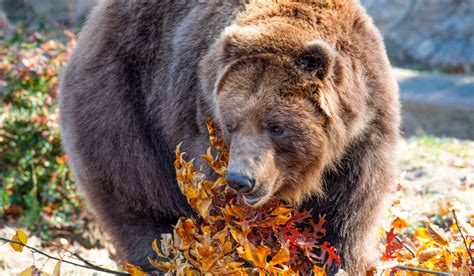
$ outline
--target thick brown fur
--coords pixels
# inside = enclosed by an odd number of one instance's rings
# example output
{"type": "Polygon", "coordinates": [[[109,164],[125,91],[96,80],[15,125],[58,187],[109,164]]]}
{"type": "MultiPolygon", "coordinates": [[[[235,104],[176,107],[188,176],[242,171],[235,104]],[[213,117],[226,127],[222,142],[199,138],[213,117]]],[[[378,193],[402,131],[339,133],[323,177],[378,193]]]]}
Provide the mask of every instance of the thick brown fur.
{"type": "Polygon", "coordinates": [[[178,189],[173,168],[173,150],[181,141],[190,158],[198,158],[209,146],[205,124],[206,118],[215,117],[222,127],[230,149],[229,169],[255,177],[256,183],[252,196],[257,197],[259,205],[275,195],[315,211],[314,215],[325,214],[329,224],[326,239],[336,246],[343,259],[343,267],[352,275],[364,273],[374,256],[378,227],[388,195],[393,191],[396,175],[395,152],[399,136],[399,111],[398,88],[391,71],[381,37],[357,0],[269,1],[190,1],[104,0],[92,13],[80,36],[78,44],[63,76],[60,108],[63,139],[77,181],[89,205],[111,235],[122,257],[129,262],[149,268],[146,257],[152,255],[151,241],[169,230],[178,217],[191,211],[178,189]]]}

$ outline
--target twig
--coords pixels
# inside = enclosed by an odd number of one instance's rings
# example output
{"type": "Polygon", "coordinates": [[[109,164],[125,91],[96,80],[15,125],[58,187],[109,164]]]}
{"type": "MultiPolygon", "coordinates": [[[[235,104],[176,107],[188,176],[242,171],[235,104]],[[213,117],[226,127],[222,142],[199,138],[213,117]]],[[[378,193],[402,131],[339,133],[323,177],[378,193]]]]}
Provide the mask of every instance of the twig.
{"type": "Polygon", "coordinates": [[[71,250],[66,249],[62,246],[56,245],[58,244],[48,243],[50,245],[55,247],[60,250],[62,250],[74,256],[78,260],[82,262],[86,265],[93,267],[95,266],[94,264],[84,258],[79,254],[75,252],[69,251],[71,250]]]}
{"type": "MultiPolygon", "coordinates": [[[[98,271],[111,274],[120,275],[130,275],[127,273],[111,270],[94,265],[88,261],[84,261],[82,257],[79,257],[83,260],[81,260],[85,265],[80,264],[66,260],[63,259],[62,262],[70,264],[75,266],[98,271]]],[[[59,261],[62,260],[58,258],[50,255],[40,250],[22,243],[20,242],[0,237],[0,240],[6,242],[18,244],[23,246],[29,249],[34,252],[42,255],[48,258],[59,261]]]]}
{"type": "Polygon", "coordinates": [[[461,228],[460,228],[457,217],[456,213],[454,209],[452,209],[452,211],[456,225],[460,233],[467,251],[468,255],[469,254],[471,262],[471,265],[474,265],[474,260],[470,249],[467,244],[466,238],[465,238],[461,228]]]}
{"type": "Polygon", "coordinates": [[[414,271],[419,272],[432,274],[436,275],[447,276],[453,276],[453,274],[444,272],[437,271],[424,269],[419,268],[411,267],[400,265],[398,265],[397,268],[404,270],[414,271]]]}
{"type": "Polygon", "coordinates": [[[399,236],[396,236],[395,239],[399,242],[403,244],[401,245],[405,246],[403,247],[409,251],[413,257],[416,257],[416,253],[408,246],[405,243],[399,236]]]}

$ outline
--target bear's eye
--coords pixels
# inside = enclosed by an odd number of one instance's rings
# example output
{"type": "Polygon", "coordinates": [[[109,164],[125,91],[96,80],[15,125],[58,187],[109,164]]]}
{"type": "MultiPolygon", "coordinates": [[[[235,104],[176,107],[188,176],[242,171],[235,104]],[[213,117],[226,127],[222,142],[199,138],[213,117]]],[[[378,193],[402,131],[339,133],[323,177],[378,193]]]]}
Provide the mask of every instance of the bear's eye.
{"type": "Polygon", "coordinates": [[[278,125],[270,125],[269,127],[269,131],[272,136],[278,136],[282,135],[284,131],[283,127],[282,127],[278,125]]]}
{"type": "Polygon", "coordinates": [[[228,133],[232,134],[236,129],[235,125],[231,124],[227,124],[226,127],[226,128],[228,132],[228,133]]]}

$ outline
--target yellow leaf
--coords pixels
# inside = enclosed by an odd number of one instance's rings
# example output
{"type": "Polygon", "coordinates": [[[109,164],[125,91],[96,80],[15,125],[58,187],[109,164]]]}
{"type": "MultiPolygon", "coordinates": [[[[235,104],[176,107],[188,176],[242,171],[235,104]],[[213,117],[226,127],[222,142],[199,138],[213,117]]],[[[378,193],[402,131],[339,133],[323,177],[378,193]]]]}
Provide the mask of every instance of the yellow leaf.
{"type": "Polygon", "coordinates": [[[448,201],[441,202],[443,203],[438,204],[440,216],[441,215],[443,216],[448,214],[451,210],[453,206],[452,203],[448,201]]]}
{"type": "Polygon", "coordinates": [[[60,276],[60,269],[62,261],[61,260],[57,262],[54,268],[52,276],[60,276]]]}
{"type": "Polygon", "coordinates": [[[221,251],[223,255],[225,255],[231,252],[233,248],[232,243],[229,238],[228,240],[226,240],[221,248],[221,251]]]}
{"type": "Polygon", "coordinates": [[[210,198],[206,199],[202,199],[198,201],[198,208],[199,213],[203,218],[207,220],[209,215],[209,210],[212,203],[212,199],[210,198]]]}
{"type": "Polygon", "coordinates": [[[266,264],[266,260],[271,251],[269,248],[263,245],[256,247],[254,245],[247,241],[243,246],[245,251],[245,258],[249,261],[250,261],[256,266],[262,268],[266,268],[267,262],[266,264]]]}
{"type": "Polygon", "coordinates": [[[215,248],[211,246],[198,246],[197,249],[198,252],[201,257],[205,259],[209,258],[215,252],[215,248]]]}
{"type": "Polygon", "coordinates": [[[285,225],[291,218],[291,214],[287,214],[289,215],[280,215],[268,218],[260,222],[258,222],[258,225],[261,227],[270,227],[278,225],[285,225]]]}
{"type": "MultiPolygon", "coordinates": [[[[13,241],[16,241],[26,245],[27,243],[28,238],[25,232],[20,229],[19,228],[16,232],[16,233],[12,238],[13,241]]],[[[22,252],[24,248],[24,246],[20,244],[14,243],[10,243],[12,248],[16,251],[18,252],[22,252]]]]}
{"type": "Polygon", "coordinates": [[[164,271],[162,272],[167,272],[171,270],[176,270],[176,267],[169,262],[164,262],[149,258],[149,261],[152,266],[159,270],[164,271]]]}
{"type": "Polygon", "coordinates": [[[274,216],[283,215],[285,216],[291,214],[293,210],[292,208],[284,207],[282,206],[280,206],[276,208],[269,214],[272,215],[276,215],[274,216]]]}
{"type": "Polygon", "coordinates": [[[124,269],[128,272],[129,272],[131,276],[147,276],[147,274],[141,270],[141,268],[137,266],[132,265],[128,263],[124,263],[124,269]]]}
{"type": "Polygon", "coordinates": [[[438,248],[429,248],[425,250],[420,252],[418,255],[418,261],[421,263],[423,263],[436,256],[442,250],[438,248]]]}
{"type": "Polygon", "coordinates": [[[19,276],[30,276],[33,274],[33,270],[36,268],[33,266],[31,266],[20,273],[19,276]]]}
{"type": "Polygon", "coordinates": [[[165,254],[161,252],[160,248],[159,247],[156,238],[152,243],[152,247],[158,256],[164,258],[168,258],[168,256],[165,256],[165,254]]]}
{"type": "Polygon", "coordinates": [[[427,227],[428,235],[437,243],[443,246],[448,244],[448,240],[443,230],[436,225],[429,222],[426,223],[427,227]]]}
{"type": "Polygon", "coordinates": [[[232,263],[228,263],[227,266],[232,270],[240,270],[244,264],[241,262],[230,262],[232,263]]]}
{"type": "Polygon", "coordinates": [[[314,266],[313,269],[313,275],[318,276],[325,276],[326,274],[326,270],[324,266],[323,268],[316,266],[314,266]]]}
{"type": "Polygon", "coordinates": [[[27,235],[23,230],[19,229],[17,231],[18,241],[20,241],[22,243],[26,245],[27,243],[28,237],[27,235]]]}
{"type": "Polygon", "coordinates": [[[185,265],[185,266],[179,269],[176,274],[179,275],[193,276],[197,276],[201,275],[201,273],[191,266],[187,265],[185,265]]]}
{"type": "Polygon", "coordinates": [[[274,266],[280,264],[285,264],[290,260],[289,243],[287,242],[284,247],[279,250],[272,259],[270,263],[271,266],[274,266]]]}
{"type": "Polygon", "coordinates": [[[416,238],[420,237],[421,238],[427,239],[431,239],[426,228],[422,228],[420,227],[418,228],[417,228],[415,233],[414,236],[416,238]]]}

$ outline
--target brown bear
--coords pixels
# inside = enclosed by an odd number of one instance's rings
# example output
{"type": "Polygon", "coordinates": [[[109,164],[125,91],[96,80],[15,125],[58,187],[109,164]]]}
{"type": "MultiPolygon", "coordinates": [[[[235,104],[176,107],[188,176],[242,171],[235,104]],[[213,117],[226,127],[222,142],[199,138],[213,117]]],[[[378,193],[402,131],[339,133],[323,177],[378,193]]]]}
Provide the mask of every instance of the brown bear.
{"type": "Polygon", "coordinates": [[[178,188],[173,167],[175,146],[182,141],[189,158],[198,158],[209,146],[206,120],[213,117],[223,130],[223,135],[230,148],[230,161],[227,173],[228,185],[243,194],[248,205],[260,206],[274,196],[314,211],[314,217],[324,213],[328,222],[326,240],[336,247],[343,261],[342,265],[351,275],[364,273],[373,259],[379,224],[387,198],[394,189],[396,175],[395,152],[399,136],[399,108],[398,89],[379,33],[357,0],[312,0],[190,1],[104,0],[94,9],[81,33],[78,43],[62,78],[60,109],[63,142],[77,181],[89,205],[110,235],[124,260],[151,270],[146,257],[153,255],[151,242],[170,230],[179,216],[190,213],[190,208],[178,188]]]}

